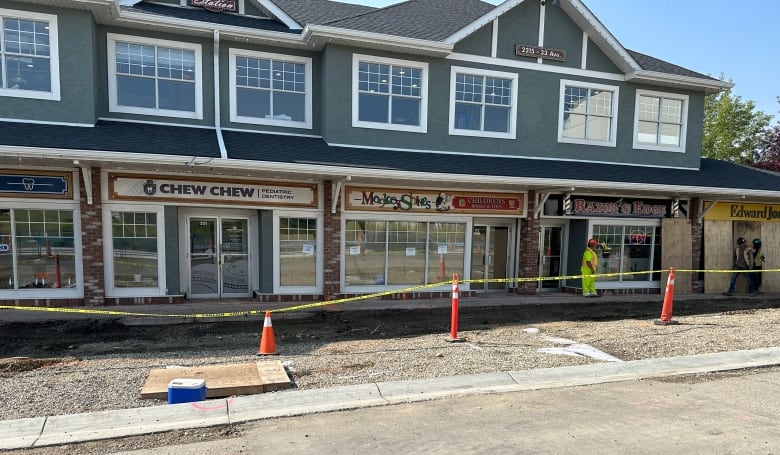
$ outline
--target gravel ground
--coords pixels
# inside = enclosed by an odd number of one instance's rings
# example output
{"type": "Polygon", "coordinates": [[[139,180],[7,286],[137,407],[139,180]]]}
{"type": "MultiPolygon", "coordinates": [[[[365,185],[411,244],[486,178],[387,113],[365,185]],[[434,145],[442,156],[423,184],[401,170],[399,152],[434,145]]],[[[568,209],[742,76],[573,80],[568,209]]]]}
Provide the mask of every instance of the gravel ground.
{"type": "Polygon", "coordinates": [[[707,314],[676,316],[677,325],[661,326],[648,319],[589,320],[560,318],[546,322],[533,321],[495,325],[464,324],[470,328],[459,332],[465,343],[450,343],[446,327],[425,333],[401,333],[389,320],[360,325],[340,319],[337,339],[303,328],[276,336],[278,357],[257,357],[257,332],[225,333],[203,329],[184,343],[199,346],[197,351],[158,352],[152,347],[161,340],[149,340],[149,344],[119,340],[71,346],[69,354],[47,358],[0,358],[0,420],[137,407],[163,405],[166,401],[139,399],[139,393],[152,369],[265,361],[283,361],[295,389],[307,389],[376,382],[502,371],[569,366],[609,361],[624,361],[776,346],[780,345],[780,309],[771,307],[757,309],[750,308],[707,314]]]}

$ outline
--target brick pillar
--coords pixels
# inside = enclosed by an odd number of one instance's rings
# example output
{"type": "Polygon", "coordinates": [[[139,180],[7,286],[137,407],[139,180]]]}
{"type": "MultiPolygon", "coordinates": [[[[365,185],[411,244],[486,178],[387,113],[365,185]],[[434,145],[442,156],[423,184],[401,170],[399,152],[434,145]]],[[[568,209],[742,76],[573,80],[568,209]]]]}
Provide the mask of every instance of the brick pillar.
{"type": "Polygon", "coordinates": [[[86,306],[99,306],[105,304],[104,262],[103,249],[103,234],[100,168],[91,168],[91,187],[92,204],[87,204],[86,189],[81,171],[79,174],[81,183],[80,188],[81,234],[82,238],[82,256],[84,279],[84,302],[86,306]]]}
{"type": "Polygon", "coordinates": [[[333,192],[334,184],[330,180],[323,183],[324,199],[324,238],[323,240],[324,248],[323,292],[325,298],[334,298],[341,294],[340,283],[341,257],[341,220],[342,216],[341,211],[340,204],[337,204],[336,213],[332,213],[333,201],[333,192]]]}
{"type": "MultiPolygon", "coordinates": [[[[527,196],[528,200],[527,218],[521,219],[520,235],[519,244],[520,242],[519,273],[519,277],[526,278],[536,278],[539,274],[539,243],[540,219],[534,218],[535,204],[535,191],[529,191],[527,196]]],[[[533,295],[537,293],[539,284],[537,281],[520,282],[516,292],[525,295],[533,295]]]]}

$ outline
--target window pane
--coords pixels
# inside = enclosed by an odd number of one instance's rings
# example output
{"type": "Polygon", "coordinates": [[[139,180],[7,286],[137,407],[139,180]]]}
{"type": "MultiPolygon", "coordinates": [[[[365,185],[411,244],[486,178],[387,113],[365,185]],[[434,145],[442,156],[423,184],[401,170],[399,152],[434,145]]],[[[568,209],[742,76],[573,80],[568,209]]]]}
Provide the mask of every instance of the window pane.
{"type": "Polygon", "coordinates": [[[158,279],[158,263],[156,213],[136,212],[112,212],[112,233],[114,280],[114,287],[121,288],[157,287],[158,279]]]}
{"type": "Polygon", "coordinates": [[[72,224],[72,212],[68,211],[48,210],[22,210],[14,211],[20,215],[16,217],[15,240],[17,247],[18,272],[16,282],[18,288],[50,288],[75,286],[75,259],[74,238],[72,224]]]}
{"type": "Polygon", "coordinates": [[[159,80],[158,89],[159,87],[159,109],[195,112],[195,84],[188,82],[182,82],[170,80],[159,80]]]}
{"type": "Polygon", "coordinates": [[[612,106],[612,93],[607,91],[593,90],[592,89],[589,104],[589,114],[601,116],[611,116],[612,106]]]}
{"type": "Polygon", "coordinates": [[[610,132],[611,126],[611,119],[606,117],[590,117],[590,118],[587,130],[587,139],[593,140],[608,141],[611,136],[610,132]]]}
{"type": "Polygon", "coordinates": [[[639,143],[648,144],[657,144],[658,132],[658,124],[654,122],[646,122],[640,121],[638,125],[638,135],[637,139],[639,143]]]}
{"type": "Polygon", "coordinates": [[[393,97],[392,102],[392,112],[393,116],[392,121],[393,124],[412,125],[418,126],[420,123],[420,118],[419,114],[420,108],[420,100],[416,98],[393,97]]]}
{"type": "Polygon", "coordinates": [[[349,220],[346,225],[345,252],[345,277],[346,285],[385,285],[385,266],[386,252],[385,248],[386,228],[386,223],[382,221],[356,220],[349,220]]]}
{"type": "Polygon", "coordinates": [[[459,274],[462,278],[464,271],[465,224],[431,222],[429,226],[428,251],[428,284],[451,280],[454,273],[459,274]]]}
{"type": "Polygon", "coordinates": [[[564,114],[563,136],[568,138],[585,139],[585,128],[586,116],[577,114],[564,114]]]}
{"type": "Polygon", "coordinates": [[[361,62],[359,64],[359,72],[358,76],[359,80],[359,90],[378,93],[389,93],[389,77],[390,69],[389,65],[385,65],[373,63],[361,62]]]}
{"type": "Polygon", "coordinates": [[[511,106],[512,102],[511,84],[511,80],[507,79],[501,79],[488,77],[486,78],[485,95],[485,102],[489,104],[494,104],[506,106],[511,106]]]}
{"type": "Polygon", "coordinates": [[[502,132],[504,133],[509,132],[510,127],[509,123],[510,117],[510,109],[508,108],[493,106],[485,106],[485,125],[484,130],[494,132],[502,132]]]}
{"type": "Polygon", "coordinates": [[[388,111],[389,97],[382,95],[374,95],[363,93],[359,94],[359,120],[362,121],[388,123],[388,111]]]}
{"type": "Polygon", "coordinates": [[[0,209],[0,289],[15,289],[15,284],[13,266],[13,242],[11,230],[11,211],[8,209],[0,209]]]}
{"type": "Polygon", "coordinates": [[[681,140],[681,126],[673,124],[661,124],[661,130],[660,141],[661,145],[676,146],[681,146],[680,138],[681,140]]]}
{"type": "Polygon", "coordinates": [[[300,122],[305,122],[305,94],[301,93],[296,93],[276,92],[274,95],[274,119],[281,120],[288,120],[300,122]]]}
{"type": "Polygon", "coordinates": [[[415,285],[424,284],[425,280],[426,238],[426,222],[403,222],[390,222],[388,236],[388,271],[387,284],[396,285],[415,285]]]}
{"type": "Polygon", "coordinates": [[[458,129],[477,130],[481,130],[481,106],[476,104],[472,104],[456,103],[455,108],[455,122],[454,127],[458,129]]]}
{"type": "Polygon", "coordinates": [[[421,70],[409,67],[392,67],[392,93],[402,95],[419,97],[421,88],[421,70]]]}
{"type": "Polygon", "coordinates": [[[585,114],[587,111],[587,101],[588,89],[573,87],[566,87],[564,95],[564,112],[568,112],[585,114]]]}
{"type": "Polygon", "coordinates": [[[260,118],[265,118],[270,115],[270,91],[266,90],[257,90],[253,89],[237,88],[237,115],[260,118]]]}
{"type": "Polygon", "coordinates": [[[148,108],[152,108],[156,107],[155,96],[155,83],[154,79],[117,75],[117,104],[124,106],[130,106],[148,108]]]}
{"type": "Polygon", "coordinates": [[[661,122],[677,123],[677,124],[681,123],[682,109],[682,100],[677,100],[663,99],[663,109],[661,117],[661,122]]]}
{"type": "Polygon", "coordinates": [[[7,88],[13,89],[43,91],[51,91],[51,75],[50,60],[30,57],[16,57],[8,56],[6,59],[6,74],[7,88]]]}
{"type": "Polygon", "coordinates": [[[644,96],[640,96],[640,101],[639,120],[657,121],[658,119],[660,107],[660,98],[654,97],[644,96]]]}
{"type": "Polygon", "coordinates": [[[316,286],[316,233],[317,225],[315,219],[281,218],[280,223],[280,286],[316,286]]]}
{"type": "Polygon", "coordinates": [[[478,103],[482,103],[483,85],[483,77],[479,76],[458,74],[456,76],[456,89],[455,96],[457,101],[464,101],[478,103]]]}

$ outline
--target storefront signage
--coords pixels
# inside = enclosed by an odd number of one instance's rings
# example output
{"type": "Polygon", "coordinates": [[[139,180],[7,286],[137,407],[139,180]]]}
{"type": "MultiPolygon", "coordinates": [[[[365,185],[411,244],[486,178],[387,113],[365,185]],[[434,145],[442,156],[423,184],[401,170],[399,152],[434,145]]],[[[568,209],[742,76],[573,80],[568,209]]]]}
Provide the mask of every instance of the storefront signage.
{"type": "Polygon", "coordinates": [[[0,197],[39,197],[69,199],[73,197],[72,190],[72,174],[67,172],[57,172],[37,171],[33,173],[29,173],[12,171],[5,171],[0,174],[0,197]]]}
{"type": "Polygon", "coordinates": [[[394,211],[398,212],[427,213],[486,214],[500,214],[520,216],[525,215],[525,199],[523,194],[465,192],[453,190],[439,191],[356,187],[347,187],[345,200],[347,210],[394,211]]]}
{"type": "Polygon", "coordinates": [[[176,176],[149,176],[108,173],[109,199],[116,200],[151,201],[198,202],[211,204],[258,205],[297,207],[317,207],[318,200],[316,184],[273,183],[244,180],[193,178],[186,179],[176,176]]]}
{"type": "Polygon", "coordinates": [[[191,0],[191,5],[204,8],[209,11],[216,12],[220,12],[225,11],[234,12],[237,10],[236,5],[236,0],[191,0]]]}
{"type": "Polygon", "coordinates": [[[705,215],[704,220],[732,220],[755,221],[780,221],[780,205],[759,204],[751,203],[740,203],[718,202],[711,208],[712,202],[704,202],[705,215]]]}
{"type": "Polygon", "coordinates": [[[565,51],[560,49],[555,49],[525,44],[516,44],[516,55],[526,57],[530,57],[561,61],[566,61],[566,56],[565,51]]]}
{"type": "MultiPolygon", "coordinates": [[[[572,195],[567,205],[565,196],[561,196],[564,204],[554,204],[559,207],[563,207],[563,213],[550,213],[546,210],[545,215],[586,216],[598,216],[644,218],[663,218],[672,216],[672,210],[673,200],[658,200],[638,198],[622,198],[572,195]]],[[[687,217],[687,200],[678,202],[678,216],[687,217]]]]}

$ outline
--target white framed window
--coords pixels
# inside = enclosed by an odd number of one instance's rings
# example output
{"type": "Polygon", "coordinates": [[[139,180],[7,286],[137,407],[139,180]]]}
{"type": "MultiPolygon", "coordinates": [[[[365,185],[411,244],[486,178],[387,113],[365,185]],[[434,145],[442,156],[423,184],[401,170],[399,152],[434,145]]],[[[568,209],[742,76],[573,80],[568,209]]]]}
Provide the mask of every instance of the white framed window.
{"type": "Polygon", "coordinates": [[[322,218],[319,214],[311,212],[289,211],[275,211],[273,220],[274,238],[274,293],[320,293],[322,289],[323,277],[323,256],[321,252],[323,248],[323,223],[322,218]]]}
{"type": "Polygon", "coordinates": [[[199,119],[202,119],[202,51],[200,45],[188,43],[167,41],[134,36],[108,34],[108,56],[109,110],[113,112],[199,119]]]}
{"type": "Polygon", "coordinates": [[[423,133],[427,132],[427,92],[428,64],[366,55],[353,54],[352,127],[359,127],[423,133]]]}
{"type": "Polygon", "coordinates": [[[0,8],[0,26],[2,30],[0,34],[0,96],[19,97],[60,101],[59,61],[57,16],[52,15],[4,9],[0,8]]]}
{"type": "Polygon", "coordinates": [[[619,88],[615,86],[602,85],[569,80],[560,80],[560,108],[558,128],[558,141],[562,142],[592,145],[615,146],[618,111],[619,88]]]}
{"type": "Polygon", "coordinates": [[[130,296],[154,296],[166,294],[165,257],[164,251],[165,231],[163,206],[106,204],[103,209],[104,243],[105,267],[104,276],[107,297],[130,296]]]}
{"type": "Polygon", "coordinates": [[[633,148],[638,149],[684,152],[687,127],[688,96],[668,93],[643,90],[637,90],[634,129],[634,136],[633,148]]]}
{"type": "Polygon", "coordinates": [[[517,73],[511,73],[456,67],[452,67],[450,85],[449,134],[458,135],[516,139],[517,92],[518,78],[517,73]]]}
{"type": "Polygon", "coordinates": [[[312,60],[309,58],[230,49],[230,103],[231,121],[238,122],[310,129],[312,125],[312,60]]]}

